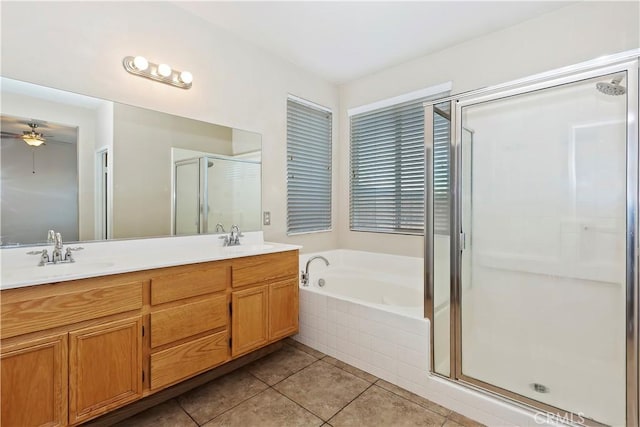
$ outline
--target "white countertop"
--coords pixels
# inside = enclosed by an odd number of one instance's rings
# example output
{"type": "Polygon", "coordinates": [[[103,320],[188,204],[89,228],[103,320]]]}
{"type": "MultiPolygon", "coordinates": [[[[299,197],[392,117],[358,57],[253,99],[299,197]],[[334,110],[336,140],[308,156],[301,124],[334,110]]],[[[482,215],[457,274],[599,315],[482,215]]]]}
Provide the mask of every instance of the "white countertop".
{"type": "Polygon", "coordinates": [[[65,248],[81,246],[85,249],[72,253],[76,262],[42,266],[38,266],[40,255],[28,255],[27,252],[47,249],[51,253],[52,246],[4,248],[0,250],[1,279],[0,290],[93,277],[188,264],[220,260],[300,249],[297,245],[263,242],[263,232],[245,232],[239,246],[224,247],[218,235],[204,235],[93,242],[65,244],[65,248]]]}

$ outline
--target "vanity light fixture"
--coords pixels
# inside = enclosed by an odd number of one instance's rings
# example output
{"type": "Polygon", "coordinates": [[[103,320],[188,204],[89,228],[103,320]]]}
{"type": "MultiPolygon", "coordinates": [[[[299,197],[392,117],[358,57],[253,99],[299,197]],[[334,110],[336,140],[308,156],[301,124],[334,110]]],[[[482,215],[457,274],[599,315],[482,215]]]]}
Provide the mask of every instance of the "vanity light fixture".
{"type": "Polygon", "coordinates": [[[141,56],[128,56],[123,59],[123,66],[129,73],[185,89],[189,89],[192,85],[193,77],[191,73],[187,71],[180,71],[173,69],[168,64],[157,64],[150,62],[145,58],[141,56]]]}

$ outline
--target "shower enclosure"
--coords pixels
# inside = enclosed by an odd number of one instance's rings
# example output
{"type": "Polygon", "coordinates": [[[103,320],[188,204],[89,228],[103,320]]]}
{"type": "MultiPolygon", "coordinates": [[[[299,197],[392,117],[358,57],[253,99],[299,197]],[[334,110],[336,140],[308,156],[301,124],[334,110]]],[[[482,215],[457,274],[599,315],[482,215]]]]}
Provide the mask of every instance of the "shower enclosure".
{"type": "Polygon", "coordinates": [[[432,323],[432,372],[458,383],[527,405],[545,415],[542,419],[588,425],[637,426],[638,422],[638,85],[638,52],[636,51],[425,104],[425,128],[427,184],[425,313],[432,323]]]}
{"type": "Polygon", "coordinates": [[[233,224],[239,225],[242,230],[260,230],[260,216],[261,204],[260,189],[261,161],[248,158],[217,156],[210,155],[174,161],[173,210],[173,229],[175,235],[186,235],[215,233],[217,224],[223,224],[227,229],[233,224]]]}

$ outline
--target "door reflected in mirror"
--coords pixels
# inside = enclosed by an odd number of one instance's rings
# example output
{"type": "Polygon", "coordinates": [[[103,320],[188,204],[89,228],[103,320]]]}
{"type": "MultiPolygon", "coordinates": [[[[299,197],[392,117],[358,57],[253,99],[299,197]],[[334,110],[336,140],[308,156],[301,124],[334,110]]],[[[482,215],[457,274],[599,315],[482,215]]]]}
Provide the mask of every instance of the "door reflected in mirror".
{"type": "Polygon", "coordinates": [[[218,222],[227,230],[235,223],[244,231],[261,230],[261,138],[259,134],[44,87],[1,77],[2,93],[1,114],[2,118],[0,203],[1,209],[0,235],[3,246],[27,245],[46,242],[47,230],[54,229],[61,232],[65,241],[82,241],[210,233],[215,233],[218,222]],[[44,144],[36,147],[27,144],[24,138],[29,131],[44,137],[44,144]],[[180,169],[178,163],[197,159],[197,170],[180,169]],[[212,167],[200,168],[203,163],[212,167]],[[63,161],[61,152],[67,153],[63,161]]]}

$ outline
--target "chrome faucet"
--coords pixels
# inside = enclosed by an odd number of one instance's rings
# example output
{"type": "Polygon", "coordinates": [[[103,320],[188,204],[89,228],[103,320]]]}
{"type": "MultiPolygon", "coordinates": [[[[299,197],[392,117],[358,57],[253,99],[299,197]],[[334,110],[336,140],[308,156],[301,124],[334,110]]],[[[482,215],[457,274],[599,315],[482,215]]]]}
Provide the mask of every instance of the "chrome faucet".
{"type": "Polygon", "coordinates": [[[314,256],[309,259],[306,264],[305,269],[304,271],[301,271],[301,282],[303,286],[308,286],[309,282],[309,266],[311,262],[317,259],[322,259],[328,267],[330,264],[329,262],[325,257],[321,256],[314,256]]]}
{"type": "Polygon", "coordinates": [[[40,255],[40,259],[39,266],[44,266],[50,264],[67,263],[71,263],[75,262],[72,251],[82,250],[82,247],[71,248],[67,247],[63,255],[63,242],[61,233],[57,233],[53,230],[49,230],[47,234],[47,241],[49,244],[53,243],[54,247],[50,257],[47,248],[39,251],[31,251],[26,253],[30,255],[40,255]]]}
{"type": "Polygon", "coordinates": [[[232,225],[230,229],[230,234],[227,236],[220,236],[219,239],[224,239],[223,246],[235,246],[240,245],[240,241],[239,238],[244,236],[243,235],[240,231],[238,225],[232,225]]]}

